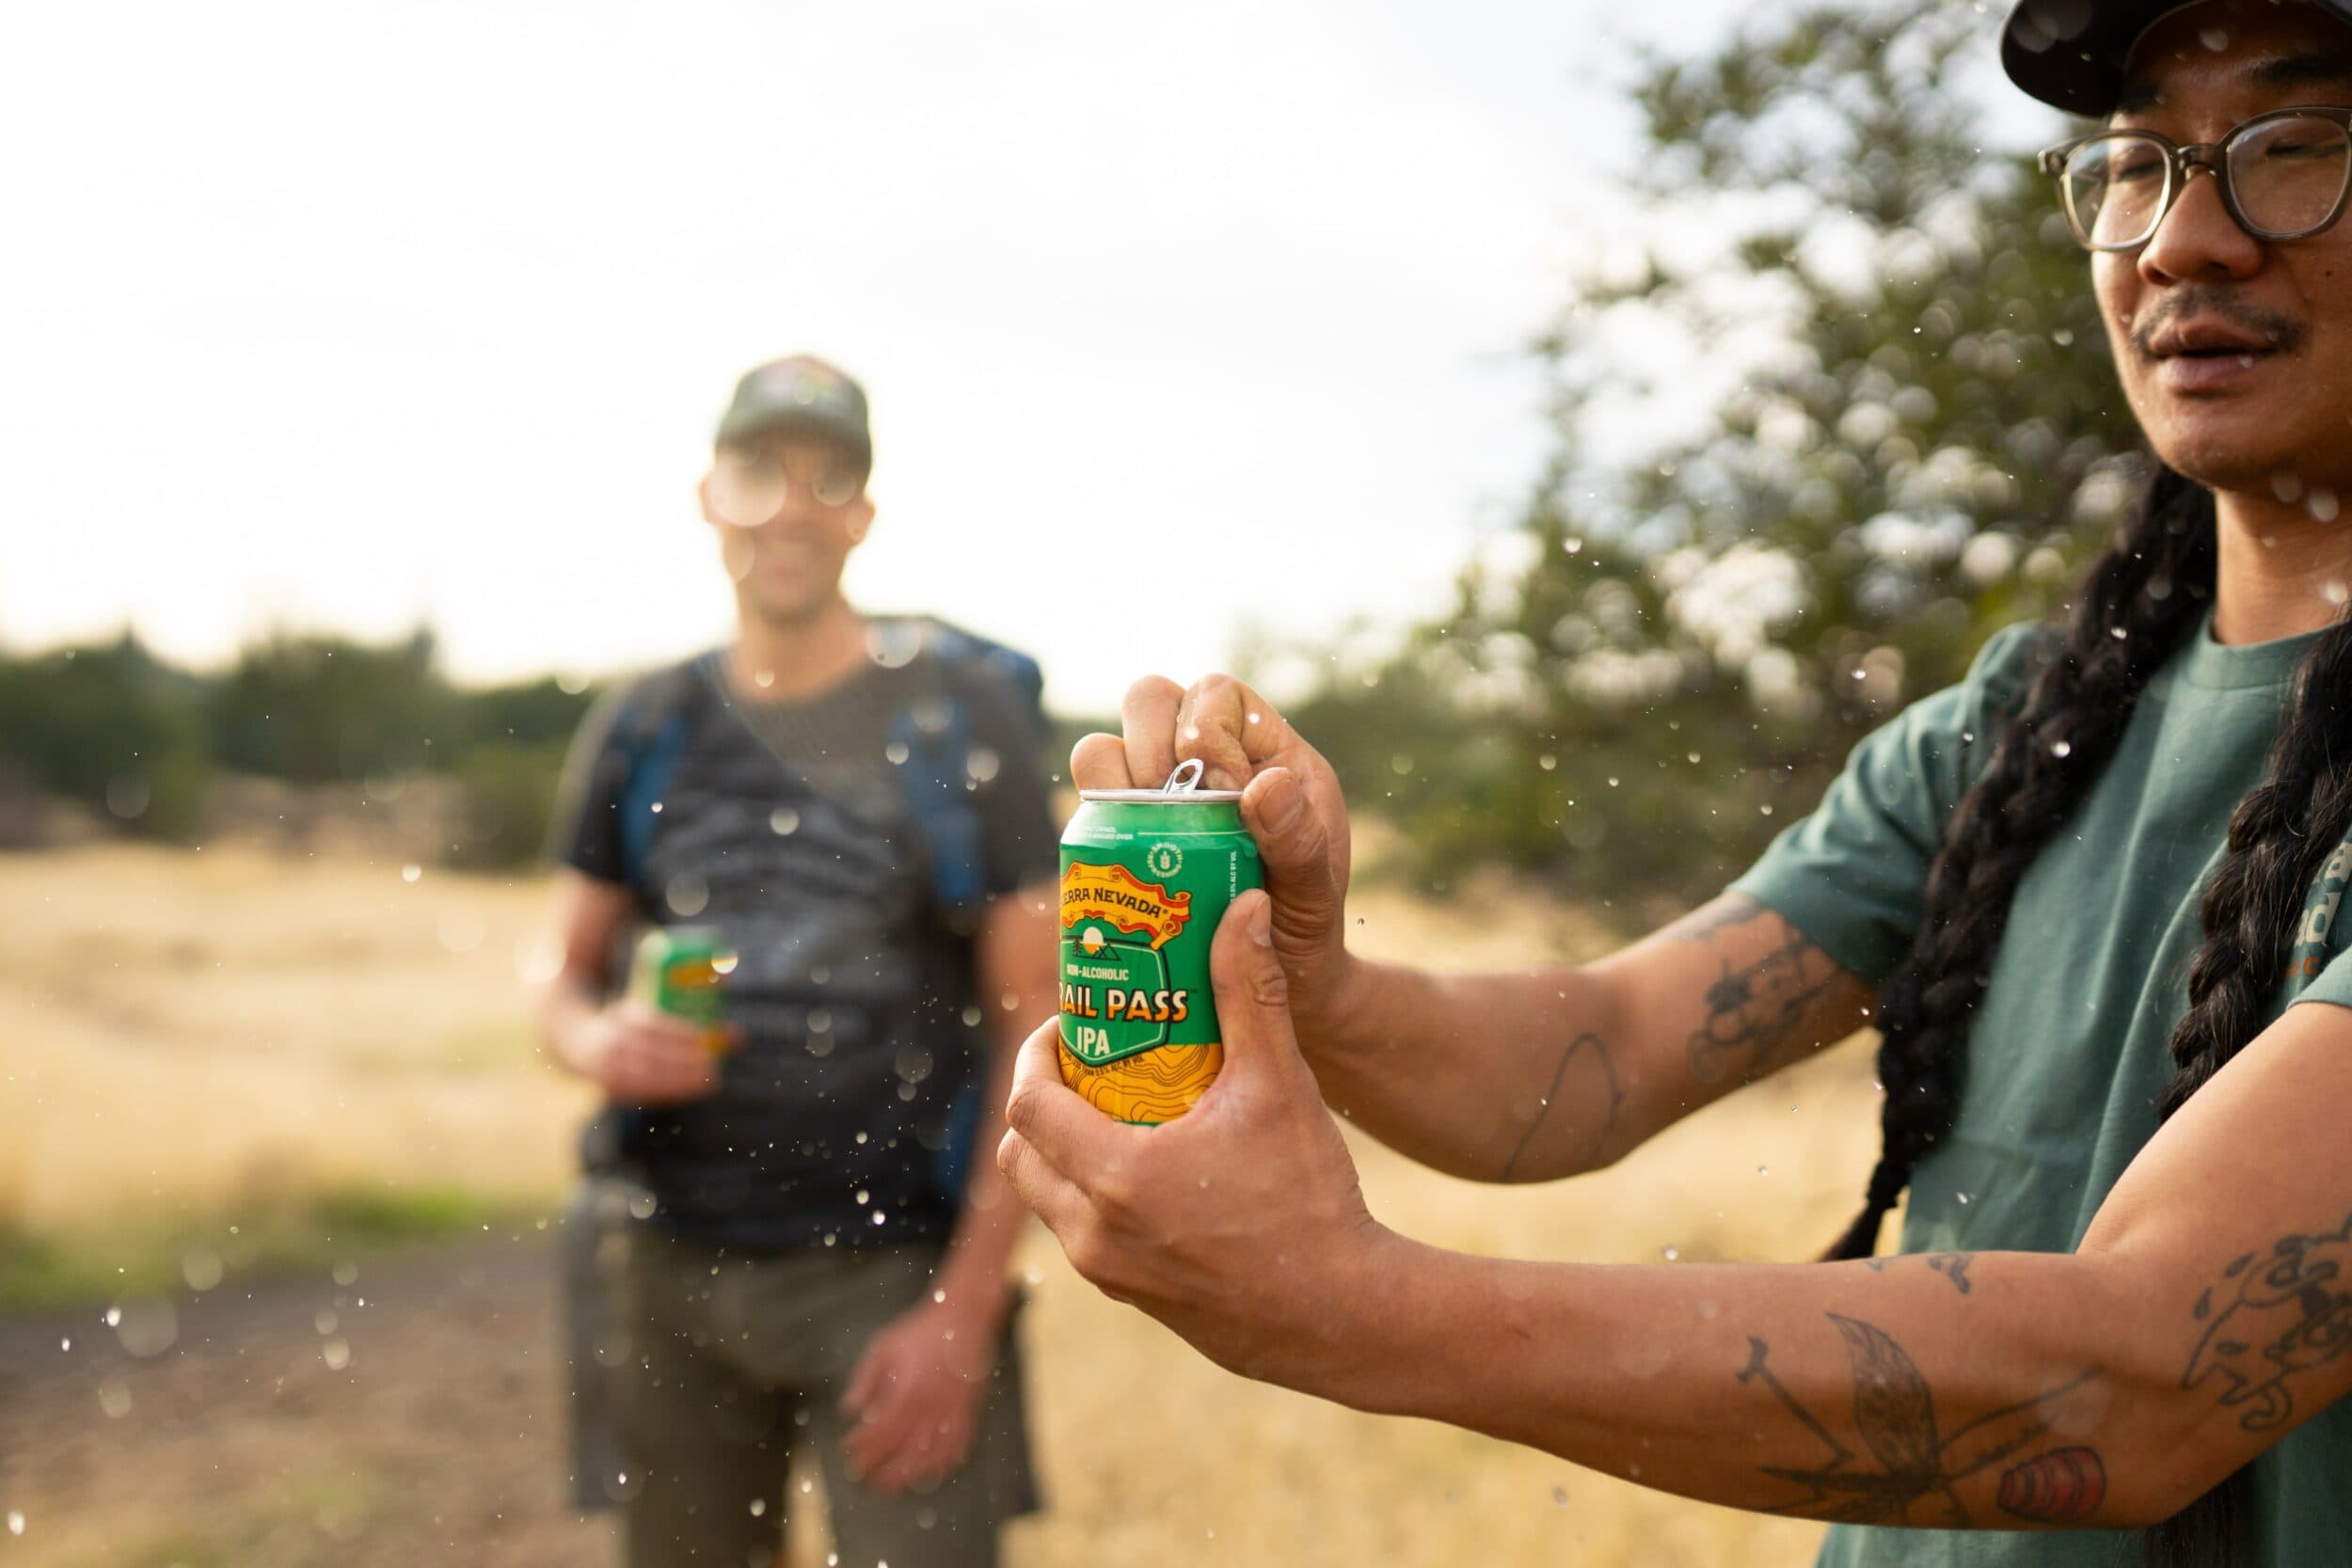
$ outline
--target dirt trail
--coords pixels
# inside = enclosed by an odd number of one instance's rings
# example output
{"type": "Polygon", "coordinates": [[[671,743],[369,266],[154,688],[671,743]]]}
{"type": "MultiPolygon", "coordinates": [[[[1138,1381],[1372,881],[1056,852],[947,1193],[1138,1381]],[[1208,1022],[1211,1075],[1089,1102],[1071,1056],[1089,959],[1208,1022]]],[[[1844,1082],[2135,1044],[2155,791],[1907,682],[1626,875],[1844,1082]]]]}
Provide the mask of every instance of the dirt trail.
{"type": "Polygon", "coordinates": [[[0,1508],[23,1518],[23,1534],[0,1536],[0,1562],[71,1568],[230,1568],[330,1563],[357,1568],[450,1561],[501,1568],[612,1562],[609,1527],[572,1512],[565,1487],[564,1372],[548,1238],[533,1233],[365,1263],[342,1284],[328,1276],[236,1282],[173,1301],[176,1336],[169,1348],[143,1359],[125,1348],[157,1337],[152,1316],[135,1311],[112,1327],[99,1308],[0,1320],[0,1508]]]}

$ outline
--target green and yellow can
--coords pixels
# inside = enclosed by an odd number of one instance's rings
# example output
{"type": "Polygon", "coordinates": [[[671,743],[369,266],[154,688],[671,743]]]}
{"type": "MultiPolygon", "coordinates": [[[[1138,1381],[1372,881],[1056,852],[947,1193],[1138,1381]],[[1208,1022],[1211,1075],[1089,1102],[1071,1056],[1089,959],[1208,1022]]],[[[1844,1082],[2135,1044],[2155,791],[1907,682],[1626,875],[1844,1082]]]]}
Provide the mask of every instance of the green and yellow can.
{"type": "Polygon", "coordinates": [[[735,956],[710,928],[694,927],[663,927],[647,930],[639,941],[630,974],[630,993],[657,1011],[701,1027],[705,1049],[719,1053],[728,1049],[733,1037],[726,1024],[723,980],[736,966],[735,956]]]}
{"type": "Polygon", "coordinates": [[[1220,919],[1240,892],[1263,885],[1258,848],[1239,818],[1238,792],[1200,790],[1200,763],[1188,761],[1160,790],[1086,791],[1060,842],[1059,982],[1060,1067],[1064,1082],[1103,1113],[1134,1124],[1160,1124],[1184,1116],[1216,1077],[1224,1058],[1210,977],[1210,948],[1220,919]]]}

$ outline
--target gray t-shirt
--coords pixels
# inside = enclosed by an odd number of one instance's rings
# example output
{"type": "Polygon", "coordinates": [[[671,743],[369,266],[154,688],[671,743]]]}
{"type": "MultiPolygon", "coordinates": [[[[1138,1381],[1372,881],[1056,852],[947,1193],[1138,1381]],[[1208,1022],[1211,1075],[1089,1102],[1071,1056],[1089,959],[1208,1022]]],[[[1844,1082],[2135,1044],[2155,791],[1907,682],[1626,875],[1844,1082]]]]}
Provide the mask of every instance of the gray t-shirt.
{"type": "MultiPolygon", "coordinates": [[[[2168,1038],[2185,1010],[2185,971],[2202,937],[2198,904],[2238,800],[2260,782],[2295,672],[2319,634],[2238,647],[2213,642],[2207,625],[2150,682],[2113,756],[2081,805],[2025,874],[1970,1032],[1964,1090],[1954,1132],[1914,1172],[1900,1247],[1906,1253],[1966,1250],[2072,1251],[2123,1169],[2157,1129],[2156,1100],[2173,1074],[2168,1038]]],[[[1962,684],[1922,700],[1862,741],[1815,813],[1787,831],[1733,887],[1777,911],[1851,974],[1882,983],[1905,956],[1920,921],[1926,877],[1954,807],[1978,776],[2050,646],[2038,628],[2018,626],[1994,636],[1962,684]]],[[[2245,1561],[2277,1568],[2340,1560],[2352,1538],[2352,1402],[2342,1402],[2291,1433],[2253,1464],[2255,1552],[2245,1561]]],[[[1825,1568],[2103,1568],[2137,1560],[2136,1541],[2122,1532],[1969,1532],[1836,1526],[1822,1549],[1825,1568]]],[[[2335,893],[2312,889],[2307,936],[2278,1002],[2352,1006],[2351,919],[2331,925],[2335,893]]],[[[2341,1218],[2343,1196],[2313,1193],[2314,1220],[2341,1218]]],[[[2195,1343],[2193,1301],[2177,1303],[2184,1348],[2195,1343]]]]}

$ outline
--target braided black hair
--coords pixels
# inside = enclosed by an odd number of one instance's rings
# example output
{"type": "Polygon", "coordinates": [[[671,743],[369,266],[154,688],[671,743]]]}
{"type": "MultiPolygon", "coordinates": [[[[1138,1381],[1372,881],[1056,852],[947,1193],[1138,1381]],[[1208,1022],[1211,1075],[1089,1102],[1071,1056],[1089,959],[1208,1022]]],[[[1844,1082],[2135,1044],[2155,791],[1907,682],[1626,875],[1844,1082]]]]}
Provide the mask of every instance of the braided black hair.
{"type": "MultiPolygon", "coordinates": [[[[2010,905],[2028,864],[2077,807],[2113,753],[2147,681],[2197,629],[2214,592],[2217,546],[2212,494],[2158,462],[2143,497],[2114,546],[2091,569],[2056,649],[1998,740],[1985,770],[1956,810],[1928,879],[1922,922],[1910,952],[1881,990],[1879,1074],[1885,1090],[1883,1153],[1869,1179],[1865,1209],[1826,1256],[1866,1258],[1916,1164],[1950,1132],[1958,1113],[1969,1026],[2005,929],[2010,905]]],[[[2262,1029],[2284,973],[2306,888],[2352,823],[2352,616],[2337,622],[2304,657],[2262,783],[2239,802],[2229,826],[2226,853],[2201,897],[2202,941],[2188,971],[2187,1009],[2169,1040],[2176,1071],[2157,1107],[2168,1118],[2262,1029]]],[[[2145,1536],[2149,1568],[2217,1568],[2230,1561],[2244,1487],[2242,1471],[2145,1536]]]]}

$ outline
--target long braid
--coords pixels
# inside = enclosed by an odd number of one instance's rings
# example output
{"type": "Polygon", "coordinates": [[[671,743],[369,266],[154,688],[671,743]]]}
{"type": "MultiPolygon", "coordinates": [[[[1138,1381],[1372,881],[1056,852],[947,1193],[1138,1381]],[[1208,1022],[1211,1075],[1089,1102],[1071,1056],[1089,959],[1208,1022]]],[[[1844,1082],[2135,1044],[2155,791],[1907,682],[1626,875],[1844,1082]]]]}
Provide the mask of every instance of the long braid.
{"type": "Polygon", "coordinates": [[[2059,648],[2034,682],[2020,712],[2000,736],[1985,771],[1956,809],[1926,883],[1922,923],[1912,949],[1880,991],[1879,1076],[1884,1088],[1882,1155],[1869,1180],[1865,1209],[1826,1255],[1830,1259],[1866,1258],[1917,1163],[1948,1134],[1957,1117],[1968,1028],[1999,944],[2016,888],[2037,853],[2075,809],[2115,750],[2143,688],[2200,622],[2214,581],[2216,548],[2211,495],[2159,465],[2145,496],[2113,548],[2097,562],[2079,595],[2059,648]]]}
{"type": "MultiPolygon", "coordinates": [[[[2169,1039],[2176,1073],[2159,1100],[2159,1117],[2168,1119],[2264,1028],[2284,974],[2307,891],[2328,857],[2352,828],[2352,619],[2339,620],[2315,644],[2298,669],[2293,696],[2268,757],[2265,780],[2240,801],[2230,822],[2226,854],[2208,885],[2200,909],[2204,938],[2188,970],[2188,1009],[2169,1039]]],[[[2147,1535],[2146,1560],[2151,1568],[2222,1568],[2232,1560],[2247,1487],[2241,1470],[2147,1535]]]]}

